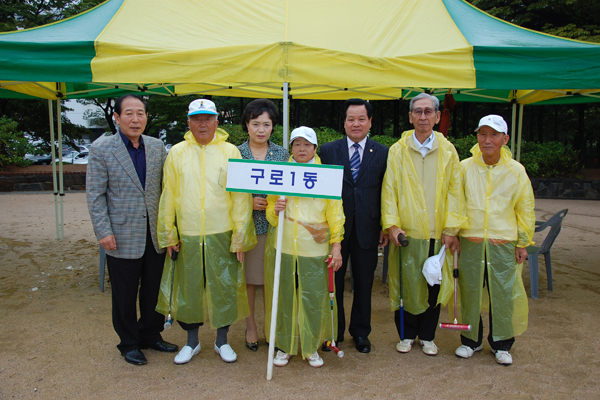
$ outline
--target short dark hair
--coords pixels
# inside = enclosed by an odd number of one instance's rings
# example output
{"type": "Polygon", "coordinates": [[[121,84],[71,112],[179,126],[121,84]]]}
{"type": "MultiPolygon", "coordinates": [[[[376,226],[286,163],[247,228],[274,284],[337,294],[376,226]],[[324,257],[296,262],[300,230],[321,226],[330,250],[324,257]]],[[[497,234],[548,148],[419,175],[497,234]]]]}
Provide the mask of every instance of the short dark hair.
{"type": "Polygon", "coordinates": [[[372,118],[373,112],[371,103],[359,98],[351,98],[344,102],[343,109],[343,111],[344,121],[347,116],[347,111],[350,106],[355,105],[364,105],[366,109],[368,118],[372,118]]]}
{"type": "Polygon", "coordinates": [[[266,111],[268,115],[272,122],[273,126],[277,123],[279,115],[278,111],[275,105],[272,100],[266,99],[255,99],[248,104],[245,108],[241,118],[241,122],[242,128],[244,132],[248,132],[247,125],[249,121],[258,117],[266,111]]]}
{"type": "Polygon", "coordinates": [[[137,95],[133,94],[127,94],[120,97],[115,101],[114,108],[114,112],[118,114],[120,117],[122,110],[122,103],[125,99],[129,98],[133,98],[138,100],[142,102],[144,106],[145,112],[148,113],[148,105],[146,101],[147,100],[144,100],[142,96],[137,95]]]}

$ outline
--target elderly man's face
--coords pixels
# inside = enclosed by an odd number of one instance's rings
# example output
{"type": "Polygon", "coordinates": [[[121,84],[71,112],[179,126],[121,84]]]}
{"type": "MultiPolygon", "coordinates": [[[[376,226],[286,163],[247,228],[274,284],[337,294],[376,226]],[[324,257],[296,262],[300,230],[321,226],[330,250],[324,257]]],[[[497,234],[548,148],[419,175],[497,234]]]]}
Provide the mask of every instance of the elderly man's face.
{"type": "Polygon", "coordinates": [[[368,118],[366,106],[362,105],[350,105],[346,112],[345,124],[344,125],[346,134],[350,139],[356,143],[361,142],[367,135],[371,127],[372,118],[368,118]]]}
{"type": "Polygon", "coordinates": [[[433,130],[433,128],[439,121],[442,114],[438,111],[436,112],[432,100],[428,99],[421,99],[414,102],[412,112],[409,112],[409,119],[415,128],[416,133],[419,135],[430,135],[433,130]]]}
{"type": "Polygon", "coordinates": [[[196,114],[188,117],[188,126],[194,137],[199,144],[205,145],[209,143],[213,140],[216,130],[218,126],[218,120],[216,115],[208,114],[196,114]]]}
{"type": "Polygon", "coordinates": [[[137,140],[144,131],[146,127],[147,119],[147,114],[143,103],[138,99],[132,97],[128,97],[123,100],[121,107],[121,114],[114,113],[114,118],[122,133],[131,140],[137,143],[137,140]]]}
{"type": "Polygon", "coordinates": [[[479,130],[477,134],[478,143],[484,159],[487,164],[494,164],[498,162],[500,158],[501,150],[502,146],[507,144],[509,139],[509,135],[499,132],[488,126],[482,126],[479,130]]]}

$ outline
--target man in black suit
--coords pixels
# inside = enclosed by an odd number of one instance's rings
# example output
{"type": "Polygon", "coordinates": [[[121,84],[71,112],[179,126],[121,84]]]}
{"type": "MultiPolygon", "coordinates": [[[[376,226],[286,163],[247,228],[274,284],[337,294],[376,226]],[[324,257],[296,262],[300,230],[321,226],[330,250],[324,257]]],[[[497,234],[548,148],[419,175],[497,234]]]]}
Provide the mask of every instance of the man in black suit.
{"type": "Polygon", "coordinates": [[[344,104],[345,128],[346,138],[324,144],[321,148],[320,155],[323,164],[344,165],[344,178],[342,196],[344,212],[346,217],[344,239],[342,243],[343,265],[335,274],[336,298],[338,310],[338,342],[344,341],[345,319],[343,300],[344,282],[349,256],[351,260],[351,271],[354,282],[354,295],[348,332],[352,335],[357,350],[362,353],[370,353],[371,345],[368,336],[371,331],[371,297],[374,274],[378,260],[378,247],[387,245],[388,237],[381,229],[381,190],[387,162],[388,148],[368,138],[372,120],[372,105],[361,99],[349,99],[344,104]]]}

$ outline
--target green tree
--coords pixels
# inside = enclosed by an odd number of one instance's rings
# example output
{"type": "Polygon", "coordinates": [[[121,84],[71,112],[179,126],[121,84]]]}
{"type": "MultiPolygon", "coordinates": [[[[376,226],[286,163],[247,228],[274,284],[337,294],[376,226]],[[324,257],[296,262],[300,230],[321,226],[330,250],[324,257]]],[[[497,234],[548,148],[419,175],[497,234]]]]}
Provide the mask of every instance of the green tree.
{"type": "Polygon", "coordinates": [[[490,14],[508,22],[527,28],[555,35],[573,39],[596,42],[600,42],[600,2],[596,0],[474,0],[468,0],[473,5],[490,14]]]}
{"type": "Polygon", "coordinates": [[[103,2],[105,0],[0,0],[0,31],[9,31],[32,28],[38,26],[47,24],[70,17],[90,9],[103,2]]]}
{"type": "MultiPolygon", "coordinates": [[[[18,124],[17,131],[25,132],[36,138],[42,139],[45,143],[44,149],[48,151],[50,147],[50,135],[48,111],[48,104],[47,100],[30,100],[0,99],[0,116],[6,116],[18,124]]],[[[62,123],[63,142],[73,144],[73,140],[81,138],[84,133],[89,133],[88,129],[70,122],[63,113],[61,117],[62,123]]],[[[64,101],[62,111],[70,111],[71,109],[64,106],[64,101]]],[[[57,119],[55,111],[53,114],[55,127],[57,119]]]]}
{"type": "Polygon", "coordinates": [[[32,152],[33,148],[23,134],[23,133],[17,130],[18,123],[5,117],[0,117],[0,170],[1,170],[10,165],[25,166],[31,164],[31,161],[24,159],[25,154],[32,152]]]}
{"type": "MultiPolygon", "coordinates": [[[[25,29],[55,22],[72,16],[87,10],[103,2],[105,0],[0,0],[0,32],[25,29]]],[[[47,100],[0,99],[0,116],[9,116],[17,125],[16,131],[26,132],[35,137],[43,139],[49,149],[50,138],[47,100]]],[[[62,128],[66,143],[73,139],[80,138],[82,134],[89,131],[85,128],[73,124],[62,115],[62,128]]],[[[63,101],[63,111],[70,111],[69,107],[65,109],[63,101]]]]}

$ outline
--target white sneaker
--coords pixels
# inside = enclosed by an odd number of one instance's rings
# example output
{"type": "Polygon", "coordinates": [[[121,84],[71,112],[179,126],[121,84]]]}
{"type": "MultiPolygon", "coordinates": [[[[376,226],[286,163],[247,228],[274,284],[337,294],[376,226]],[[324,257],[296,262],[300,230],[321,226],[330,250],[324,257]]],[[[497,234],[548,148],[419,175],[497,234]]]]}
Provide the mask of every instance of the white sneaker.
{"type": "Polygon", "coordinates": [[[410,339],[405,339],[401,341],[396,345],[396,350],[401,353],[407,353],[411,351],[414,340],[410,339]]]}
{"type": "Polygon", "coordinates": [[[274,359],[274,365],[280,367],[286,366],[291,358],[292,356],[280,350],[279,349],[274,359]]]}
{"type": "Polygon", "coordinates": [[[495,354],[495,358],[497,363],[503,365],[510,365],[513,363],[511,354],[507,351],[497,350],[491,349],[492,353],[495,354]]]}
{"type": "Polygon", "coordinates": [[[200,352],[201,348],[201,346],[199,342],[198,345],[193,349],[192,350],[191,346],[185,345],[175,357],[174,359],[174,363],[179,365],[184,364],[185,364],[191,361],[192,357],[196,355],[200,352]]]}
{"type": "Polygon", "coordinates": [[[214,348],[215,352],[220,355],[221,358],[224,362],[229,363],[235,362],[237,359],[237,355],[234,350],[233,350],[229,344],[223,344],[220,348],[218,347],[217,346],[215,341],[214,348]]]}
{"type": "Polygon", "coordinates": [[[473,356],[474,352],[482,351],[483,347],[482,345],[481,345],[475,348],[471,348],[471,347],[464,345],[460,345],[455,351],[455,355],[461,358],[469,358],[473,356]]]}
{"type": "Polygon", "coordinates": [[[438,348],[433,341],[429,341],[419,340],[419,344],[422,346],[422,350],[425,354],[433,356],[437,355],[438,351],[438,348]]]}
{"type": "Polygon", "coordinates": [[[306,359],[308,361],[309,365],[313,367],[318,368],[324,365],[324,361],[323,360],[318,354],[318,352],[316,352],[306,359]]]}

